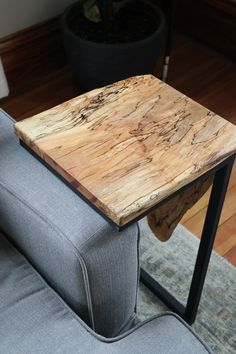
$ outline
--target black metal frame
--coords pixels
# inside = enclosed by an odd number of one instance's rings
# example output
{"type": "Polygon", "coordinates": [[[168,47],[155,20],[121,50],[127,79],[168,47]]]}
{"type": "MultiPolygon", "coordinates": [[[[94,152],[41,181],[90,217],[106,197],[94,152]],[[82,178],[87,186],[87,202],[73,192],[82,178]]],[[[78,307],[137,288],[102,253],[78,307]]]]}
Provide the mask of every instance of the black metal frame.
{"type": "Polygon", "coordinates": [[[190,324],[194,322],[198,308],[206,274],[211,254],[220,217],[231,172],[235,157],[234,154],[198,178],[178,190],[128,223],[122,226],[116,224],[103,213],[77,190],[76,188],[67,181],[27,145],[20,139],[20,144],[43,164],[54,174],[60,179],[71,189],[77,194],[91,207],[110,223],[118,229],[118,231],[121,231],[144,217],[154,210],[158,208],[184,191],[188,189],[198,182],[204,179],[209,175],[214,174],[214,179],[210,198],[204,224],[200,243],[188,297],[186,306],[182,305],[177,299],[164,288],[143,269],[141,267],[140,275],[140,279],[144,285],[148,287],[156,296],[172,310],[178,314],[190,324]]]}
{"type": "Polygon", "coordinates": [[[213,184],[208,206],[197,256],[186,306],[182,305],[177,299],[164,288],[143,269],[141,269],[140,275],[140,279],[144,285],[148,287],[156,296],[172,310],[181,316],[187,323],[192,324],[195,320],[202,292],[210,258],[222,209],[231,172],[235,156],[232,156],[225,160],[223,165],[215,172],[213,184]]]}

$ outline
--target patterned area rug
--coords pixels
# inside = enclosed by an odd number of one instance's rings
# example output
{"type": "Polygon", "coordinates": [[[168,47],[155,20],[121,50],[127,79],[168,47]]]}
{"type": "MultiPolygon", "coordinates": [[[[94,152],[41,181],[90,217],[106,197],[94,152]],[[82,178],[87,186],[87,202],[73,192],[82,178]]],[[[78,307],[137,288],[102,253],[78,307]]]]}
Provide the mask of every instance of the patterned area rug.
{"type": "MultiPolygon", "coordinates": [[[[220,256],[213,251],[210,263],[197,317],[193,327],[198,334],[205,340],[215,353],[225,354],[224,353],[236,354],[236,268],[234,267],[220,256]]],[[[186,300],[199,243],[198,239],[187,230],[183,226],[179,225],[169,241],[165,243],[158,241],[151,233],[145,221],[139,222],[141,234],[140,248],[141,266],[155,278],[167,289],[171,292],[184,304],[186,300]]],[[[138,314],[141,319],[145,319],[159,313],[165,312],[167,309],[147,288],[140,284],[138,300],[138,314]]]]}

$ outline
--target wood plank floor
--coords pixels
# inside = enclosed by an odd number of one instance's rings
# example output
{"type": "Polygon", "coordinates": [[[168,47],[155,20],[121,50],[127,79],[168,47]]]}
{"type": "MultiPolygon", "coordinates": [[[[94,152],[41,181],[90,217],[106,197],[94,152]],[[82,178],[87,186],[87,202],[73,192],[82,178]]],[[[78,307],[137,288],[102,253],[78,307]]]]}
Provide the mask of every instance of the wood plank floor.
{"type": "MultiPolygon", "coordinates": [[[[223,117],[236,125],[236,67],[235,63],[216,52],[209,49],[203,45],[184,36],[180,35],[176,35],[172,52],[169,75],[167,82],[174,87],[223,117]]],[[[79,90],[74,86],[69,68],[65,67],[59,71],[53,73],[48,77],[44,77],[37,82],[19,85],[17,90],[7,98],[0,100],[0,107],[4,109],[17,120],[19,120],[52,107],[79,94],[79,90]]],[[[236,266],[236,163],[231,177],[224,208],[220,222],[214,247],[216,251],[227,259],[236,266]]],[[[191,231],[200,237],[203,218],[206,209],[209,192],[184,216],[182,223],[191,231]]],[[[161,67],[158,63],[157,70],[161,67]]]]}

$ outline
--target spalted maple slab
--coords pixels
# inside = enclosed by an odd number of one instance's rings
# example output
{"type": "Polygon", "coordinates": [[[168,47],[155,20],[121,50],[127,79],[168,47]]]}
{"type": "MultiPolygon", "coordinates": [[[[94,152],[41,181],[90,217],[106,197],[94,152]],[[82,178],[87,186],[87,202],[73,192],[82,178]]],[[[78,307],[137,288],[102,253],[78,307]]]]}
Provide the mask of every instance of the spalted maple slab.
{"type": "Polygon", "coordinates": [[[166,197],[212,168],[236,151],[236,129],[233,125],[151,75],[145,75],[128,79],[106,87],[94,90],[21,122],[16,123],[15,128],[16,133],[21,139],[109,218],[119,226],[124,225],[151,208],[166,197]]]}
{"type": "Polygon", "coordinates": [[[163,241],[167,241],[170,237],[180,221],[184,215],[206,192],[213,183],[213,176],[209,176],[209,177],[202,181],[197,182],[195,185],[181,193],[176,197],[167,202],[159,208],[149,213],[147,217],[149,225],[152,231],[159,240],[163,241]]]}

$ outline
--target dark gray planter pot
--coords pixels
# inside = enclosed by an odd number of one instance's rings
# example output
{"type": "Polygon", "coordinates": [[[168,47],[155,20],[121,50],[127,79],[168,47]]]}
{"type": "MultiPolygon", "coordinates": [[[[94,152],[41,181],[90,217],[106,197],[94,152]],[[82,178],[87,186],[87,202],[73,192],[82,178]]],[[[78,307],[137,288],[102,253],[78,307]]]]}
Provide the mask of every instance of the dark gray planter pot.
{"type": "Polygon", "coordinates": [[[157,30],[150,36],[143,40],[130,43],[118,44],[97,43],[83,39],[74,34],[69,25],[79,7],[81,6],[82,0],[80,0],[66,9],[61,18],[61,25],[64,45],[67,56],[76,80],[81,87],[87,90],[99,87],[136,75],[152,73],[161,50],[164,35],[165,25],[165,20],[164,16],[158,7],[150,4],[150,12],[157,20],[157,30]]]}

